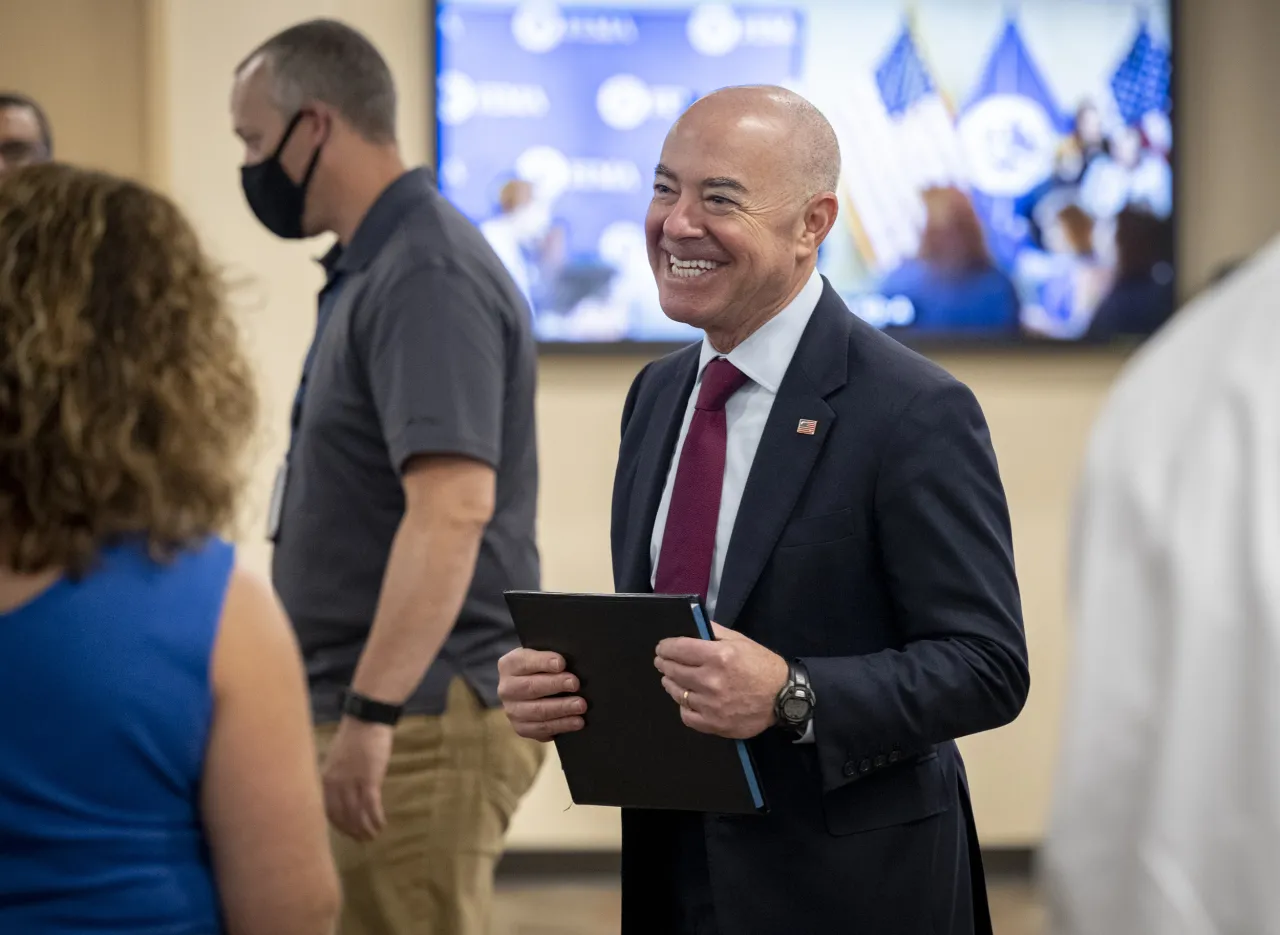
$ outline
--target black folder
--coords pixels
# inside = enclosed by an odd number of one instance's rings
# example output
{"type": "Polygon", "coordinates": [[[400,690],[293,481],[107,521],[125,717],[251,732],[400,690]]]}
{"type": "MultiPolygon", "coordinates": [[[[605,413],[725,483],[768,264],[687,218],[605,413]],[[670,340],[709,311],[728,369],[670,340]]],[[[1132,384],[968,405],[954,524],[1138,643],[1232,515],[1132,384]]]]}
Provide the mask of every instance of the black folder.
{"type": "Polygon", "coordinates": [[[578,804],[681,810],[734,814],[754,814],[765,810],[765,799],[746,743],[701,733],[683,725],[678,705],[662,686],[654,661],[657,643],[671,637],[711,638],[699,598],[645,594],[568,594],[526,591],[505,593],[523,647],[558,653],[566,659],[567,670],[580,680],[578,695],[588,701],[584,729],[554,738],[573,801],[578,804]]]}

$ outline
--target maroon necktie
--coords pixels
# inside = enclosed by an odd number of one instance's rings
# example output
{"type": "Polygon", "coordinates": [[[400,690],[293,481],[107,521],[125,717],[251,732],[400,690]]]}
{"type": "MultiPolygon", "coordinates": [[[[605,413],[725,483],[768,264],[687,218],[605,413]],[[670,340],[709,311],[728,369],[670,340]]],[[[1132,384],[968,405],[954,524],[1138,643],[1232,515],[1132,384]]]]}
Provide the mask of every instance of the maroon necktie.
{"type": "Polygon", "coordinates": [[[724,406],[728,399],[749,379],[725,358],[717,358],[706,364],[694,411],[683,446],[676,474],[655,577],[655,591],[660,594],[697,594],[705,601],[710,580],[726,458],[727,426],[724,406]]]}

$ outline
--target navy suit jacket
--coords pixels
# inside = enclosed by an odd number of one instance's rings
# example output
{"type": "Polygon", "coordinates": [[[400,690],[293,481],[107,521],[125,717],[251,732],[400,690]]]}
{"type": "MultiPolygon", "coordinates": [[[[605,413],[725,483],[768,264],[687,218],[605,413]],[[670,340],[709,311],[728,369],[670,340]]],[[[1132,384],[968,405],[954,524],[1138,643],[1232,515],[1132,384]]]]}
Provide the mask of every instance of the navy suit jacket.
{"type": "MultiPolygon", "coordinates": [[[[985,889],[962,763],[953,739],[1006,724],[1020,712],[1029,689],[1029,672],[1006,502],[985,420],[973,393],[945,371],[856,318],[827,284],[782,382],[749,475],[724,565],[715,620],[808,667],[816,693],[815,744],[800,745],[773,729],[749,742],[770,806],[764,816],[702,816],[711,889],[721,932],[734,935],[862,931],[870,935],[966,935],[991,931],[985,889]],[[813,436],[796,432],[802,418],[818,422],[813,436]]],[[[617,591],[650,591],[650,541],[653,523],[700,355],[696,345],[649,364],[636,378],[626,401],[612,507],[612,553],[617,591]]],[[[673,906],[664,813],[623,810],[623,933],[670,932],[673,906]]]]}

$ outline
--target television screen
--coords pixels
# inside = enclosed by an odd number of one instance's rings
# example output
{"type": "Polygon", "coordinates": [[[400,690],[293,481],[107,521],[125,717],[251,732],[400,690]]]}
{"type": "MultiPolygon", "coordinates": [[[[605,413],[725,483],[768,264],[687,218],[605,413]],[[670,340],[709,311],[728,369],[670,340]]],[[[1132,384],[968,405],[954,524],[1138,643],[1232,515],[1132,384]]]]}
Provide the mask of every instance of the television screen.
{"type": "Polygon", "coordinates": [[[778,84],[800,92],[822,110],[837,131],[843,157],[839,219],[819,255],[819,268],[857,316],[902,337],[982,342],[1035,341],[1073,342],[1149,334],[1173,311],[1170,0],[778,0],[727,4],[635,0],[586,4],[441,0],[437,6],[437,162],[442,192],[479,225],[528,299],[543,342],[674,342],[697,338],[696,331],[664,317],[648,262],[643,221],[663,140],[673,120],[698,97],[729,84],[778,84]]]}

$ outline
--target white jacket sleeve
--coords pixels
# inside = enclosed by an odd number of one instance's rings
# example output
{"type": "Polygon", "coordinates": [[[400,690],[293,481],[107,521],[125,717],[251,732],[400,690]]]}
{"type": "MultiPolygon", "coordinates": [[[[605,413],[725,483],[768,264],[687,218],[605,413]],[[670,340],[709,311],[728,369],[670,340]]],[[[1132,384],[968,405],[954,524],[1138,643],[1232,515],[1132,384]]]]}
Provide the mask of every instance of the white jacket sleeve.
{"type": "Polygon", "coordinates": [[[1177,448],[1146,460],[1114,432],[1107,465],[1093,455],[1081,493],[1074,546],[1073,614],[1075,642],[1063,741],[1043,870],[1056,935],[1280,935],[1280,417],[1280,392],[1240,393],[1232,384],[1194,413],[1177,448]]]}
{"type": "Polygon", "coordinates": [[[1139,930],[1128,915],[1127,898],[1141,873],[1142,803],[1157,737],[1154,713],[1164,682],[1164,654],[1161,650],[1162,621],[1168,620],[1168,571],[1165,557],[1153,544],[1135,503],[1126,499],[1126,490],[1106,477],[1087,476],[1078,497],[1072,554],[1072,618],[1074,646],[1049,832],[1044,846],[1042,872],[1055,935],[1132,935],[1139,930]]]}

